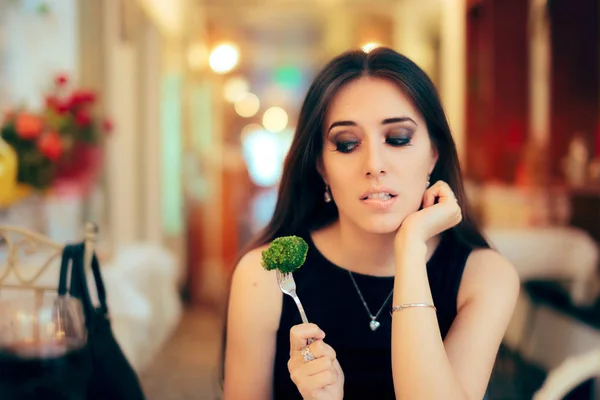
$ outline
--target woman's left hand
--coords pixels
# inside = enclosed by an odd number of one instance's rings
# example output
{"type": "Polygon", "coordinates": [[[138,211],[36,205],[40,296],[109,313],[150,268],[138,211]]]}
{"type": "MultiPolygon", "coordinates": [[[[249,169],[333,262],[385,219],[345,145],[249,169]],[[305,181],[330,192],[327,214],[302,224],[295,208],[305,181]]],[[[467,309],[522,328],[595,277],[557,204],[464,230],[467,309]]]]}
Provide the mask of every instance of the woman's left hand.
{"type": "Polygon", "coordinates": [[[447,183],[443,181],[438,181],[424,192],[422,209],[407,216],[403,222],[396,236],[397,240],[403,241],[408,238],[413,242],[417,240],[424,243],[434,236],[457,225],[462,219],[462,211],[453,192],[447,183]]]}

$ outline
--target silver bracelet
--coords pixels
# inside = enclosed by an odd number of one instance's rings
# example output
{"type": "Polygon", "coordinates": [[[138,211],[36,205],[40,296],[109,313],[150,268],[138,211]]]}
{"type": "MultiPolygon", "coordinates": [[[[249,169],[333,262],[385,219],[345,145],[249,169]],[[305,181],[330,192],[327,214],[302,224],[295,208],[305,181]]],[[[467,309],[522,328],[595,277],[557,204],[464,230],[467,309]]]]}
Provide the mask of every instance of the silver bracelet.
{"type": "Polygon", "coordinates": [[[437,311],[436,307],[433,305],[425,303],[410,303],[406,304],[402,304],[397,306],[393,306],[390,313],[391,315],[395,312],[397,311],[401,311],[407,308],[420,307],[424,307],[433,308],[434,311],[437,311]]]}

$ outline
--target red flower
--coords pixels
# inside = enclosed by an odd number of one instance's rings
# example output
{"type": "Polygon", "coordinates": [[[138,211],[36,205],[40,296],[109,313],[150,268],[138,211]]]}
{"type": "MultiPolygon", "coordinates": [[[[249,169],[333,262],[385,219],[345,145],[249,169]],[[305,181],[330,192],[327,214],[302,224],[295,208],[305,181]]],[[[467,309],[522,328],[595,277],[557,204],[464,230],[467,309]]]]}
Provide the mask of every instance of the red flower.
{"type": "Polygon", "coordinates": [[[35,115],[24,113],[17,116],[15,127],[17,133],[22,139],[31,140],[35,139],[39,137],[43,130],[44,124],[42,119],[35,115]]]}
{"type": "Polygon", "coordinates": [[[76,125],[80,127],[84,127],[88,126],[91,122],[91,118],[88,113],[84,110],[78,110],[75,115],[75,121],[76,125]]]}
{"type": "Polygon", "coordinates": [[[70,110],[70,104],[67,103],[62,101],[55,96],[50,96],[46,97],[46,107],[56,112],[61,115],[65,114],[66,113],[70,110]]]}
{"type": "Polygon", "coordinates": [[[106,132],[104,133],[108,134],[112,132],[114,128],[114,124],[113,123],[110,119],[106,118],[102,121],[102,129],[106,132]]]}
{"type": "Polygon", "coordinates": [[[37,143],[40,152],[44,155],[49,159],[53,161],[58,161],[62,154],[62,146],[60,137],[58,133],[53,131],[54,132],[49,132],[42,136],[37,143]]]}
{"type": "Polygon", "coordinates": [[[81,105],[83,105],[95,102],[96,98],[96,94],[92,91],[86,90],[77,90],[72,93],[69,103],[70,103],[71,107],[75,107],[81,105]]]}
{"type": "Polygon", "coordinates": [[[63,86],[67,84],[68,82],[68,76],[65,74],[60,74],[55,77],[55,84],[58,86],[63,86]]]}
{"type": "Polygon", "coordinates": [[[58,98],[55,96],[46,96],[45,103],[46,103],[46,107],[50,109],[56,110],[57,106],[59,102],[58,98]]]}
{"type": "Polygon", "coordinates": [[[59,102],[56,108],[57,113],[61,115],[65,114],[71,110],[71,105],[65,102],[59,102]]]}

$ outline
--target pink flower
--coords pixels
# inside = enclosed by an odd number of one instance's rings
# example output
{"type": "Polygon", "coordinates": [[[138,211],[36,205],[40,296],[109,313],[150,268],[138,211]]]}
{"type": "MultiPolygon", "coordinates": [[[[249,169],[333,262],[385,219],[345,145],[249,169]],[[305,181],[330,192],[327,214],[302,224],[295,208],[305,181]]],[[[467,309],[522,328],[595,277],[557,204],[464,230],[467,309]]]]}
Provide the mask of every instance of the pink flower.
{"type": "Polygon", "coordinates": [[[113,132],[114,126],[113,122],[110,119],[106,118],[102,121],[102,129],[106,132],[104,133],[109,134],[113,132]]]}
{"type": "Polygon", "coordinates": [[[63,86],[67,84],[68,82],[68,76],[65,74],[60,74],[55,77],[55,84],[58,86],[63,86]]]}

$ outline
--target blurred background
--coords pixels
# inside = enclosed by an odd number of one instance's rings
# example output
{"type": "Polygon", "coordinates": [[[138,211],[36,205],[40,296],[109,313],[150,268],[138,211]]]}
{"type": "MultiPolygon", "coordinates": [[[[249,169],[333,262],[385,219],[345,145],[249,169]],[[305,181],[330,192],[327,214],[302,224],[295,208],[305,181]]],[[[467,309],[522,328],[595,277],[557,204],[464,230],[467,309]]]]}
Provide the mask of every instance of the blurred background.
{"type": "Polygon", "coordinates": [[[268,221],[275,205],[277,186],[303,98],[313,77],[328,60],[347,49],[389,46],[413,59],[429,74],[439,89],[453,132],[468,185],[468,193],[490,240],[518,269],[524,287],[502,347],[489,388],[489,399],[530,399],[546,381],[558,388],[578,373],[576,389],[569,398],[589,399],[600,391],[591,377],[600,375],[599,356],[589,358],[600,346],[600,287],[598,255],[600,236],[600,76],[599,1],[589,0],[0,0],[0,109],[2,113],[0,151],[0,222],[36,231],[60,242],[82,240],[86,221],[95,221],[99,228],[97,248],[106,282],[115,335],[142,380],[149,399],[218,399],[218,364],[224,308],[230,275],[241,248],[268,221]]]}

